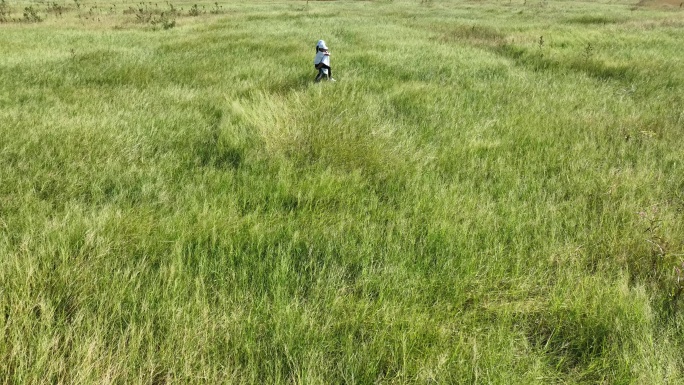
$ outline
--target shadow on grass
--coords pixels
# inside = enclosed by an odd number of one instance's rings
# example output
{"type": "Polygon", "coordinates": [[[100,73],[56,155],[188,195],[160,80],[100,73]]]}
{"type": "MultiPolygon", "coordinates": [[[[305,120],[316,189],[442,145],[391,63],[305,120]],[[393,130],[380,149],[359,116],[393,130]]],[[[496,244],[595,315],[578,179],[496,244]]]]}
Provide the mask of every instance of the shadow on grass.
{"type": "Polygon", "coordinates": [[[544,311],[536,311],[524,316],[525,331],[526,337],[532,347],[544,356],[547,364],[564,377],[572,378],[582,383],[598,383],[610,378],[630,378],[629,368],[615,353],[615,346],[619,337],[610,321],[605,318],[578,309],[566,308],[564,309],[548,309],[544,311]]]}
{"type": "Polygon", "coordinates": [[[279,95],[290,94],[288,93],[303,91],[312,86],[318,84],[313,81],[316,74],[312,70],[311,74],[306,76],[300,75],[288,77],[279,81],[269,84],[266,88],[268,92],[279,95]]]}

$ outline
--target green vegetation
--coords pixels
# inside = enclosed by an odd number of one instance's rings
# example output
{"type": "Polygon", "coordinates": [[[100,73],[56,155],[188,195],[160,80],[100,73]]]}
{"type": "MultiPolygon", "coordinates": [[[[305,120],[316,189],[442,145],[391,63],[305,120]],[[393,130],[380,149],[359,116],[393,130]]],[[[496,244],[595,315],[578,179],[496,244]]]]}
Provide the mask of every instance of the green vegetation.
{"type": "Polygon", "coordinates": [[[684,383],[684,311],[682,301],[684,249],[684,75],[680,61],[684,46],[683,10],[677,6],[645,7],[628,2],[515,1],[327,1],[131,3],[81,0],[49,2],[0,2],[0,384],[135,384],[194,383],[277,384],[543,384],[556,383],[657,384],[684,383]],[[313,47],[321,37],[329,43],[336,83],[314,84],[313,47]]]}

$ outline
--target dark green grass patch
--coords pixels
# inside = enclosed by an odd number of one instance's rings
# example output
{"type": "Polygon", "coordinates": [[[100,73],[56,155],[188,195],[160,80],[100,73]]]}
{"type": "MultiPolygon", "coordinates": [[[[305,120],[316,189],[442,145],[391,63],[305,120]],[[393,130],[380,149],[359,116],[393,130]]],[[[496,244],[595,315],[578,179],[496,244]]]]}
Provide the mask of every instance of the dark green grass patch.
{"type": "Polygon", "coordinates": [[[613,16],[597,15],[582,15],[566,19],[567,24],[568,23],[584,25],[603,25],[621,23],[622,20],[613,16]]]}

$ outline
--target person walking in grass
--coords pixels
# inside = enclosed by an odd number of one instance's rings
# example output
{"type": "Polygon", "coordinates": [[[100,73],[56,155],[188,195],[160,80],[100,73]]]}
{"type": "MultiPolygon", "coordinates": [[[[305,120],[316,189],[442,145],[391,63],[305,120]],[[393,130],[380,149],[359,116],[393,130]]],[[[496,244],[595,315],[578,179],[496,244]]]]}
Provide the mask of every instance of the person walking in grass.
{"type": "Polygon", "coordinates": [[[326,44],[324,40],[319,40],[316,45],[316,54],[314,60],[314,65],[318,72],[314,82],[318,82],[323,79],[326,79],[334,82],[335,80],[332,75],[330,64],[330,53],[326,44]]]}

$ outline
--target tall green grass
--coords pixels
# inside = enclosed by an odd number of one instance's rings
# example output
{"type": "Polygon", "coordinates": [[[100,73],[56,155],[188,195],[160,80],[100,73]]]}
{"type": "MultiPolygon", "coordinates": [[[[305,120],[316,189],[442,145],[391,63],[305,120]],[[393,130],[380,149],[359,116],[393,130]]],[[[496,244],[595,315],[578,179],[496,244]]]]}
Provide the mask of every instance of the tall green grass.
{"type": "Polygon", "coordinates": [[[263,383],[267,384],[472,383],[679,383],[684,381],[680,268],[684,259],[683,71],[677,71],[684,38],[679,8],[639,8],[628,2],[516,1],[305,1],[200,3],[142,4],[113,1],[49,3],[7,1],[0,10],[0,93],[0,383],[263,383]],[[319,38],[329,42],[336,83],[313,84],[313,46],[319,38]],[[30,6],[41,21],[22,15],[30,6]]]}

